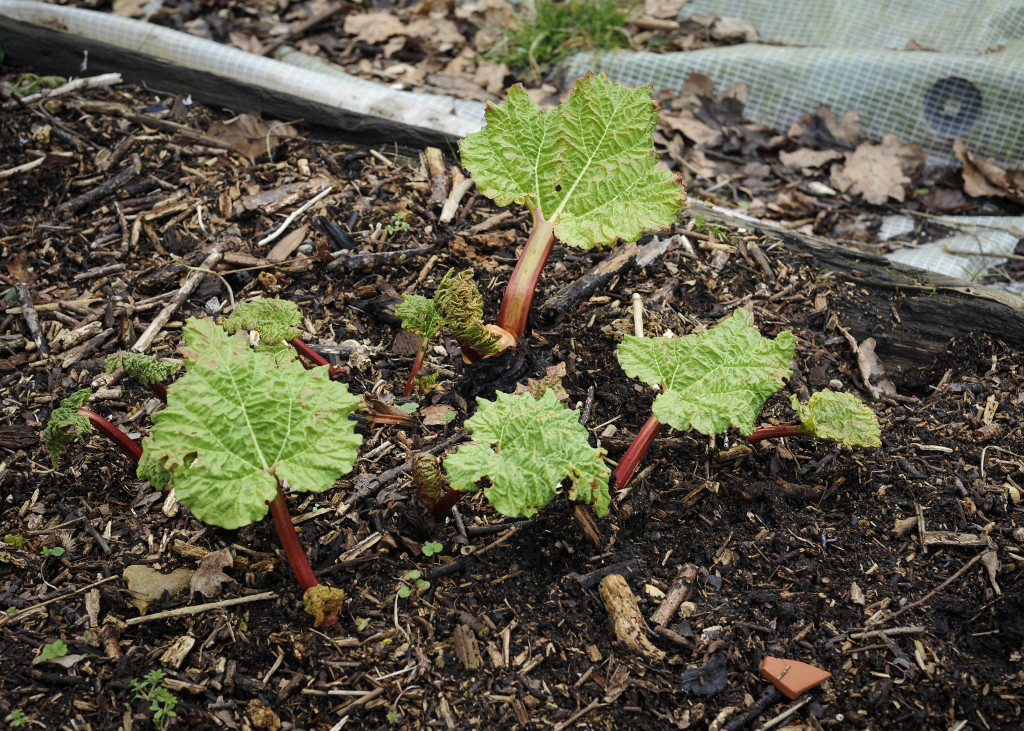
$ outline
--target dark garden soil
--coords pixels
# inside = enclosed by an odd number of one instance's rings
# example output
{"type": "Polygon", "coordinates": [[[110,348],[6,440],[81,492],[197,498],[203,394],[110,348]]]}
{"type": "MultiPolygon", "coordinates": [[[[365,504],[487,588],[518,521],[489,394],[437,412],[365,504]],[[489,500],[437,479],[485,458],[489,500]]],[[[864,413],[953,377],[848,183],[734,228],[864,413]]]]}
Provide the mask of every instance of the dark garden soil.
{"type": "MultiPolygon", "coordinates": [[[[464,367],[450,338],[429,353],[425,369],[441,374],[413,426],[378,426],[371,419],[402,390],[415,348],[400,332],[393,308],[403,292],[429,295],[448,268],[474,267],[492,318],[530,221],[524,210],[501,211],[470,190],[447,223],[439,217],[454,180],[431,181],[417,152],[319,143],[248,117],[246,135],[216,130],[214,112],[132,86],[23,105],[0,100],[0,172],[43,158],[37,168],[0,177],[0,255],[4,260],[0,347],[0,545],[0,718],[18,711],[45,729],[143,729],[153,727],[148,702],[136,699],[131,682],[159,669],[177,702],[170,728],[722,728],[772,687],[757,672],[765,655],[807,662],[833,674],[783,723],[787,728],[1012,729],[1024,724],[1024,526],[1014,499],[1024,487],[1024,380],[1020,350],[985,332],[960,337],[927,363],[888,373],[895,391],[876,392],[843,328],[869,292],[774,240],[681,217],[665,252],[547,315],[544,303],[609,255],[555,247],[534,301],[532,332],[508,387],[564,361],[570,404],[584,409],[592,438],[616,461],[648,415],[655,392],[624,375],[615,358],[616,338],[633,330],[633,294],[640,294],[647,334],[694,332],[745,306],[765,336],[791,329],[799,338],[792,380],[761,416],[765,424],[789,421],[788,396],[839,386],[870,402],[882,423],[881,449],[848,449],[800,438],[747,445],[734,434],[712,439],[666,430],[592,539],[578,526],[572,505],[561,497],[529,521],[506,521],[478,494],[459,503],[457,519],[429,528],[406,471],[412,453],[452,443],[487,382],[464,367]],[[132,345],[212,248],[228,241],[227,252],[160,331],[147,352],[175,359],[184,318],[226,312],[232,302],[277,295],[299,303],[307,342],[352,369],[349,387],[368,399],[359,420],[366,437],[355,470],[325,494],[288,497],[314,569],[348,596],[340,624],[314,630],[269,521],[231,532],[203,525],[141,480],[116,449],[94,435],[52,470],[38,435],[58,401],[101,376],[104,355],[132,345]],[[129,567],[194,571],[201,556],[228,547],[235,560],[219,598],[156,591],[142,616],[123,576],[129,567]],[[596,586],[610,572],[624,576],[649,624],[650,650],[634,651],[619,643],[596,586]],[[682,608],[660,625],[651,617],[681,576],[694,577],[682,608]],[[328,185],[333,190],[271,243],[257,243],[328,185]],[[18,283],[40,321],[45,356],[29,331],[18,283]],[[415,569],[431,584],[406,599],[396,593],[415,569]],[[33,662],[57,639],[68,647],[60,662],[33,662]],[[155,612],[203,607],[227,599],[242,602],[160,618],[155,612]],[[424,556],[425,541],[441,542],[441,553],[424,556]]],[[[91,405],[136,438],[144,433],[156,400],[127,380],[102,383],[91,405]]],[[[897,312],[904,294],[895,289],[874,334],[884,361],[887,342],[914,330],[897,312]]],[[[746,725],[756,728],[794,704],[777,697],[746,725]]],[[[835,206],[834,219],[855,220],[864,210],[835,206]]],[[[692,194],[715,183],[706,177],[693,180],[692,194]]]]}

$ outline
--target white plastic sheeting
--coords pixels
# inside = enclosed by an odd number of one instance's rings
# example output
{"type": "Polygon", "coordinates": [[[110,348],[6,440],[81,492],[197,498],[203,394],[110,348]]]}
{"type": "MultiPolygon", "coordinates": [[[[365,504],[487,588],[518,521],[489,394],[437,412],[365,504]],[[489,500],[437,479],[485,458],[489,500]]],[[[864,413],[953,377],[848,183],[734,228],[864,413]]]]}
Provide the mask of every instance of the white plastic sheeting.
{"type": "Polygon", "coordinates": [[[354,76],[317,59],[318,68],[310,69],[259,56],[168,28],[106,13],[21,0],[0,0],[0,15],[15,20],[59,30],[81,37],[150,56],[166,63],[232,79],[274,92],[285,93],[357,114],[369,115],[435,131],[455,137],[464,136],[484,126],[483,104],[445,96],[392,89],[354,76]]]}

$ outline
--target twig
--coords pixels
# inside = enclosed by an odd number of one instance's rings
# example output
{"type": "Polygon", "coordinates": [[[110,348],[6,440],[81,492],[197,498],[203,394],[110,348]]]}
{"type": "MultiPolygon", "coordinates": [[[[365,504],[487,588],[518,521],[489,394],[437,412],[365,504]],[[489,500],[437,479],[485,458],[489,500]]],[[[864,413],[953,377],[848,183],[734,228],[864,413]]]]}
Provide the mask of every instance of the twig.
{"type": "Polygon", "coordinates": [[[46,159],[46,154],[27,163],[3,170],[0,170],[0,180],[15,176],[16,175],[21,173],[30,171],[43,164],[46,159]]]}
{"type": "MultiPolygon", "coordinates": [[[[21,98],[21,103],[30,104],[40,100],[66,95],[84,89],[98,88],[121,84],[122,80],[121,74],[115,72],[89,77],[74,79],[58,87],[37,92],[21,98]]],[[[11,105],[5,105],[6,109],[11,105]]]]}
{"type": "Polygon", "coordinates": [[[188,606],[144,616],[132,618],[126,621],[126,625],[134,625],[146,622],[186,616],[190,616],[212,610],[248,603],[276,598],[279,594],[275,592],[264,592],[259,594],[223,600],[202,605],[188,606]]]}
{"type": "Polygon", "coordinates": [[[121,576],[111,576],[92,583],[86,586],[51,598],[47,600],[23,609],[11,614],[0,616],[0,628],[28,613],[70,596],[84,592],[119,578],[121,576]]]}
{"type": "Polygon", "coordinates": [[[556,726],[555,727],[554,731],[561,731],[571,726],[584,715],[595,709],[601,704],[596,698],[588,704],[588,705],[572,716],[556,726]]]}
{"type": "Polygon", "coordinates": [[[295,219],[326,196],[333,190],[333,186],[329,186],[290,214],[276,230],[257,242],[256,246],[263,246],[279,238],[295,219]]]}
{"type": "Polygon", "coordinates": [[[140,174],[142,165],[139,156],[135,155],[132,162],[114,176],[98,186],[64,203],[58,208],[58,212],[63,215],[70,215],[89,203],[97,200],[122,187],[140,174]]]}
{"type": "Polygon", "coordinates": [[[446,224],[451,222],[454,217],[460,203],[463,198],[473,185],[473,178],[465,178],[454,187],[449,195],[442,208],[442,211],[439,217],[439,222],[446,224]]]}
{"type": "Polygon", "coordinates": [[[33,302],[33,296],[31,285],[26,282],[18,282],[15,287],[21,307],[21,313],[31,336],[37,347],[39,353],[44,356],[49,355],[50,351],[46,338],[41,329],[39,321],[33,302]]]}
{"type": "Polygon", "coordinates": [[[155,338],[157,334],[186,299],[192,294],[206,274],[206,270],[212,270],[223,256],[224,251],[233,243],[238,240],[236,235],[227,235],[214,243],[207,249],[208,253],[200,266],[193,269],[186,278],[180,289],[174,295],[171,300],[157,315],[132,347],[135,352],[145,352],[155,338]]]}
{"type": "Polygon", "coordinates": [[[987,550],[978,554],[951,576],[930,592],[917,601],[906,605],[892,614],[880,619],[874,623],[877,624],[890,621],[906,612],[923,604],[939,592],[951,584],[981,559],[989,551],[987,550]]]}
{"type": "Polygon", "coordinates": [[[799,702],[794,704],[777,716],[771,719],[757,729],[757,731],[767,731],[784,721],[805,705],[811,701],[813,697],[809,696],[799,702]]]}
{"type": "Polygon", "coordinates": [[[908,634],[920,634],[926,632],[925,626],[904,626],[888,629],[869,630],[858,632],[854,632],[847,635],[848,639],[867,639],[879,637],[908,634]]]}
{"type": "Polygon", "coordinates": [[[344,706],[335,713],[335,715],[345,717],[348,712],[365,704],[371,700],[383,694],[385,690],[385,686],[380,686],[371,691],[367,692],[366,694],[344,706]]]}

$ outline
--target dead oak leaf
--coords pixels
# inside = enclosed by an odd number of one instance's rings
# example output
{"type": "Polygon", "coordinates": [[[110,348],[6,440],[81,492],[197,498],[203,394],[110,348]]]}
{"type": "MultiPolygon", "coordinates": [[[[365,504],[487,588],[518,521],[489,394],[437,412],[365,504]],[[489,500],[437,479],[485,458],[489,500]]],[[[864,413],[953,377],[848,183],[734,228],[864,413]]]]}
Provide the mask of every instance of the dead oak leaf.
{"type": "Polygon", "coordinates": [[[696,144],[711,148],[720,145],[723,139],[723,135],[721,131],[714,128],[695,118],[694,114],[687,109],[675,114],[663,113],[660,119],[660,123],[668,128],[681,133],[696,144]]]}
{"type": "Polygon", "coordinates": [[[231,146],[235,151],[252,160],[264,154],[271,153],[283,139],[299,137],[295,128],[288,124],[271,120],[264,120],[257,115],[245,113],[226,121],[215,121],[210,125],[207,134],[211,137],[231,146]]]}
{"type": "Polygon", "coordinates": [[[233,567],[233,558],[229,549],[225,548],[206,554],[200,561],[197,569],[190,580],[190,593],[200,593],[207,598],[214,598],[220,594],[223,583],[235,581],[234,579],[224,573],[223,568],[233,567]]]}
{"type": "Polygon", "coordinates": [[[392,37],[406,34],[406,25],[391,13],[380,11],[360,14],[351,14],[346,17],[344,24],[344,32],[349,35],[354,36],[354,40],[376,45],[392,37]]]}
{"type": "Polygon", "coordinates": [[[996,164],[992,158],[982,160],[976,157],[968,150],[961,139],[957,138],[954,142],[954,153],[963,165],[964,191],[968,196],[975,197],[993,196],[1009,198],[1018,202],[1024,202],[1024,169],[1005,169],[996,164]]]}
{"type": "Polygon", "coordinates": [[[455,23],[449,19],[433,15],[426,17],[419,17],[411,21],[406,28],[405,35],[416,44],[419,49],[425,52],[433,54],[444,53],[457,46],[465,45],[467,41],[464,35],[460,33],[455,23]]]}
{"type": "Polygon", "coordinates": [[[816,150],[809,148],[803,147],[791,152],[780,150],[779,159],[782,164],[788,167],[799,170],[806,175],[811,174],[815,169],[820,168],[826,164],[844,157],[844,153],[838,150],[816,150]]]}
{"type": "Polygon", "coordinates": [[[879,146],[864,141],[853,153],[847,154],[845,164],[832,166],[831,184],[843,192],[862,196],[870,204],[883,205],[891,198],[901,203],[905,198],[905,188],[911,181],[905,170],[914,171],[924,159],[924,152],[915,145],[902,145],[895,135],[886,135],[879,146]]]}

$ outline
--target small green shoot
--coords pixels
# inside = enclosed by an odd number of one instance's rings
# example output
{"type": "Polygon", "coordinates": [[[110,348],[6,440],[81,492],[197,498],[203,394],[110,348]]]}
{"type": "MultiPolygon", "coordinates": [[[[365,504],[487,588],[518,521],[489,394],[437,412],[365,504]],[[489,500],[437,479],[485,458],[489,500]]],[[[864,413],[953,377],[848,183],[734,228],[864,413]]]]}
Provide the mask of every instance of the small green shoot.
{"type": "Polygon", "coordinates": [[[45,728],[45,724],[37,720],[31,718],[20,709],[15,709],[7,716],[7,720],[11,728],[22,728],[31,725],[36,725],[45,728]]]}
{"type": "Polygon", "coordinates": [[[537,398],[527,393],[517,395],[496,393],[496,402],[478,398],[478,410],[465,424],[476,443],[462,446],[445,460],[444,467],[453,489],[462,492],[474,492],[486,475],[491,485],[484,488],[485,495],[497,511],[509,517],[531,516],[551,501],[561,490],[563,481],[572,482],[567,491],[570,500],[592,504],[599,518],[607,514],[610,502],[608,487],[609,470],[603,460],[604,450],[590,447],[588,431],[579,422],[579,412],[565,408],[552,390],[547,389],[537,398]]]}
{"type": "Polygon", "coordinates": [[[384,226],[384,230],[389,239],[397,233],[410,230],[410,223],[406,220],[408,215],[406,212],[400,211],[394,214],[392,218],[392,222],[384,226]]]}
{"type": "Polygon", "coordinates": [[[131,351],[120,351],[107,357],[104,363],[105,373],[112,373],[119,367],[142,384],[147,386],[167,380],[170,376],[179,371],[181,367],[179,364],[162,361],[150,355],[131,351]]]}
{"type": "Polygon", "coordinates": [[[509,333],[494,326],[486,325],[483,319],[483,299],[473,279],[473,269],[457,272],[451,268],[446,274],[436,288],[433,303],[444,323],[463,347],[464,356],[470,361],[475,353],[478,358],[497,354],[504,348],[515,344],[515,338],[509,333]]]}
{"type": "Polygon", "coordinates": [[[3,542],[8,545],[12,545],[14,548],[21,549],[25,547],[27,540],[25,537],[19,534],[6,534],[4,537],[3,542]]]}
{"type": "Polygon", "coordinates": [[[389,709],[386,715],[386,719],[390,725],[396,725],[400,723],[404,717],[402,713],[394,706],[389,706],[389,709]]]}
{"type": "Polygon", "coordinates": [[[430,557],[443,551],[443,543],[433,541],[429,541],[423,544],[421,551],[425,557],[430,557]]]}
{"type": "Polygon", "coordinates": [[[62,400],[60,405],[52,413],[49,421],[42,434],[42,440],[51,457],[52,467],[55,471],[58,467],[60,454],[76,440],[84,442],[86,435],[92,432],[92,428],[89,418],[79,411],[91,397],[91,389],[85,388],[62,400]]]}
{"type": "Polygon", "coordinates": [[[161,684],[167,674],[160,670],[152,670],[141,679],[136,678],[131,681],[131,689],[134,693],[133,700],[140,700],[148,702],[154,726],[158,729],[164,729],[171,720],[177,716],[174,710],[178,702],[177,697],[161,684]]]}
{"type": "Polygon", "coordinates": [[[68,648],[66,644],[59,640],[43,645],[43,647],[39,655],[39,661],[48,661],[64,657],[68,652],[68,648]]]}
{"type": "Polygon", "coordinates": [[[402,321],[402,327],[406,330],[420,336],[420,342],[415,359],[405,386],[402,396],[406,398],[410,397],[414,388],[416,378],[419,372],[427,345],[432,338],[436,336],[443,324],[443,320],[435,307],[433,300],[419,295],[405,294],[402,303],[396,307],[396,314],[402,321]]]}
{"type": "Polygon", "coordinates": [[[52,557],[57,558],[63,556],[65,553],[65,549],[59,545],[55,547],[43,547],[42,552],[43,557],[52,557]]]}
{"type": "Polygon", "coordinates": [[[422,573],[418,570],[410,570],[402,580],[402,584],[399,588],[397,594],[399,598],[408,598],[414,594],[422,594],[430,588],[430,582],[422,578],[422,573]]]}
{"type": "Polygon", "coordinates": [[[786,425],[767,427],[754,431],[747,439],[752,442],[770,438],[808,436],[853,446],[872,447],[881,447],[879,422],[874,411],[852,394],[844,392],[834,392],[827,389],[812,395],[806,405],[800,403],[796,395],[791,396],[791,404],[800,421],[801,425],[786,425]]]}

